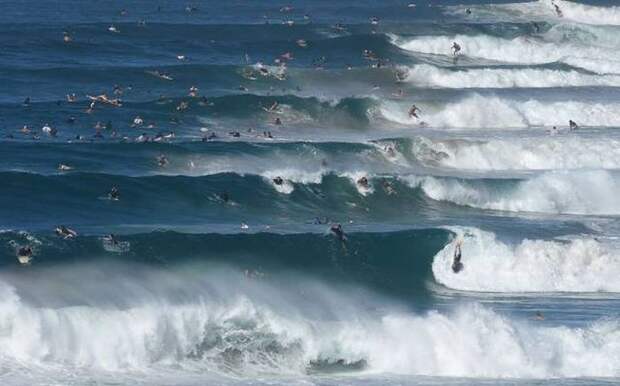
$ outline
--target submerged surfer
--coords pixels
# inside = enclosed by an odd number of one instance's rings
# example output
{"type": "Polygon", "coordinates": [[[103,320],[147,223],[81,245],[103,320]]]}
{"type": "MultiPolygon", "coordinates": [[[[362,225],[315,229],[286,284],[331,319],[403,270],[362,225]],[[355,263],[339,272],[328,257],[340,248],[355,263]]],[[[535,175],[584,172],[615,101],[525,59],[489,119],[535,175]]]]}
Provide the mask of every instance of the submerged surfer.
{"type": "Polygon", "coordinates": [[[452,265],[452,269],[454,273],[458,273],[459,272],[463,269],[463,265],[461,261],[462,253],[461,249],[461,245],[462,241],[458,240],[456,244],[454,252],[454,256],[452,265]]]}

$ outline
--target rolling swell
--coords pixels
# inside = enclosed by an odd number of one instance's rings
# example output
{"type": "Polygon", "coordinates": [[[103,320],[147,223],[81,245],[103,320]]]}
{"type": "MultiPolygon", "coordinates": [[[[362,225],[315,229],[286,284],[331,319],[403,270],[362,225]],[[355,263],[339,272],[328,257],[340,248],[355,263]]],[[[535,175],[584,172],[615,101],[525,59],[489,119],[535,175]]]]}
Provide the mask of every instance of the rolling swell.
{"type": "Polygon", "coordinates": [[[124,264],[134,263],[169,269],[175,266],[195,265],[235,267],[239,272],[246,271],[270,278],[291,271],[328,280],[348,281],[406,297],[413,295],[423,296],[426,292],[427,281],[432,280],[431,266],[432,258],[450,240],[451,232],[443,229],[424,229],[377,233],[355,232],[348,234],[346,243],[341,243],[327,231],[328,225],[323,225],[318,233],[288,234],[265,233],[203,234],[191,234],[166,231],[118,236],[119,241],[128,247],[121,252],[107,250],[98,236],[80,236],[72,240],[64,240],[48,233],[33,234],[9,232],[0,233],[0,265],[8,268],[17,266],[13,247],[29,241],[34,247],[35,268],[42,270],[74,264],[103,264],[106,260],[124,264]]]}

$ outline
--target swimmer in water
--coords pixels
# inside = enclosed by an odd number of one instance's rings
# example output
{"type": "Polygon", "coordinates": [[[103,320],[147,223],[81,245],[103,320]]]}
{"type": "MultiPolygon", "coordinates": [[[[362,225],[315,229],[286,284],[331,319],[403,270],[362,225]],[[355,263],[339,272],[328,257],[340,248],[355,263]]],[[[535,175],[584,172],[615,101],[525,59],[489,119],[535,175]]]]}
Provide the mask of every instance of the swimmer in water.
{"type": "Polygon", "coordinates": [[[418,112],[419,113],[421,114],[421,111],[414,103],[409,110],[409,112],[408,113],[410,118],[416,118],[420,119],[419,118],[418,112]]]}

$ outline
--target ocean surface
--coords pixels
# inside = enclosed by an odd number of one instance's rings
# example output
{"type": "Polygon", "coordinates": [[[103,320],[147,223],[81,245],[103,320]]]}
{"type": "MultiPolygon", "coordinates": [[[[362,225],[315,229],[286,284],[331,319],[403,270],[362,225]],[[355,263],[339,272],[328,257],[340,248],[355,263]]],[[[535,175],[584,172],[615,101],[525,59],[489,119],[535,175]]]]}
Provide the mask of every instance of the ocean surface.
{"type": "Polygon", "coordinates": [[[170,0],[1,0],[0,9],[0,385],[460,385],[619,385],[620,379],[620,5],[616,0],[515,2],[403,0],[184,1],[170,0]],[[463,269],[455,273],[451,267],[459,244],[463,269]]]}

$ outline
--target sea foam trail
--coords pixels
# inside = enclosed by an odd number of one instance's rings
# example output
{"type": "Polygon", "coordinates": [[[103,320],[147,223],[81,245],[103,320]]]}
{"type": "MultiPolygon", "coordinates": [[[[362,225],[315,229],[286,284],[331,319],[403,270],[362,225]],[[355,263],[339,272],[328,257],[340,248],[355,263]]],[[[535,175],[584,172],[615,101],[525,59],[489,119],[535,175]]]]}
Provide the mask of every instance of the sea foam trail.
{"type": "Polygon", "coordinates": [[[432,269],[435,279],[441,284],[453,289],[470,291],[499,292],[620,292],[620,284],[616,278],[620,273],[620,256],[617,252],[617,245],[603,243],[591,238],[574,238],[567,241],[524,240],[515,245],[510,245],[498,240],[493,233],[473,228],[451,228],[457,235],[454,241],[441,250],[434,258],[432,269]],[[456,275],[451,268],[456,241],[462,242],[462,260],[464,269],[456,275]]]}
{"type": "Polygon", "coordinates": [[[439,166],[451,168],[477,170],[540,170],[563,169],[620,169],[620,141],[614,138],[586,137],[574,135],[556,135],[525,138],[508,136],[478,140],[438,140],[422,137],[416,138],[411,145],[414,156],[424,164],[432,166],[439,166]]]}
{"type": "Polygon", "coordinates": [[[535,127],[546,127],[567,125],[569,119],[576,120],[579,125],[597,127],[620,127],[620,104],[614,103],[590,103],[570,101],[566,102],[546,102],[537,100],[517,101],[498,97],[473,94],[471,96],[439,106],[434,104],[419,103],[418,107],[422,110],[419,120],[408,115],[409,106],[396,102],[384,102],[378,107],[381,115],[387,120],[407,125],[416,125],[424,122],[431,127],[466,128],[494,128],[509,129],[535,127]]]}
{"type": "Polygon", "coordinates": [[[417,86],[436,88],[534,88],[557,87],[606,86],[620,86],[620,75],[598,75],[584,74],[574,70],[565,71],[560,70],[525,68],[520,69],[516,68],[510,69],[493,68],[479,69],[453,70],[446,68],[441,68],[430,65],[423,64],[414,66],[407,70],[406,80],[417,86]]]}
{"type": "Polygon", "coordinates": [[[426,195],[432,199],[476,208],[517,212],[533,212],[559,214],[601,215],[620,215],[620,204],[617,199],[617,193],[620,188],[620,182],[617,177],[607,171],[578,171],[562,172],[547,172],[526,180],[473,180],[450,178],[409,176],[400,178],[413,187],[419,187],[426,195]]]}
{"type": "Polygon", "coordinates": [[[413,38],[402,38],[391,34],[391,41],[404,50],[420,53],[452,56],[451,49],[453,42],[458,42],[462,49],[461,54],[469,57],[507,63],[522,64],[540,64],[560,62],[601,74],[608,73],[620,73],[620,55],[617,51],[608,47],[599,47],[593,44],[578,43],[559,41],[547,41],[538,37],[521,36],[511,39],[485,35],[422,36],[413,38]]]}
{"type": "MultiPolygon", "coordinates": [[[[398,311],[387,311],[382,315],[369,314],[349,298],[329,287],[313,285],[307,288],[313,303],[301,300],[285,304],[283,298],[298,292],[293,290],[283,297],[269,297],[279,292],[255,279],[252,284],[243,284],[247,294],[217,290],[205,291],[188,282],[194,292],[191,301],[175,302],[162,298],[141,283],[119,288],[117,295],[128,297],[140,296],[142,301],[128,307],[86,305],[82,306],[42,308],[31,306],[19,297],[14,287],[0,281],[0,317],[2,353],[1,363],[20,362],[32,369],[51,371],[55,365],[61,365],[63,370],[147,371],[173,369],[191,370],[202,374],[210,372],[245,377],[269,374],[296,375],[309,372],[365,370],[372,373],[383,373],[440,376],[537,378],[593,376],[617,376],[620,372],[620,362],[608,359],[620,356],[620,331],[617,321],[596,322],[586,328],[549,327],[522,320],[514,320],[477,305],[464,306],[450,313],[432,312],[420,315],[398,311]],[[329,321],[308,317],[305,307],[326,307],[331,316],[329,321]]],[[[168,287],[171,279],[180,286],[175,292],[185,292],[179,278],[160,277],[168,287]]],[[[301,283],[289,283],[295,288],[301,283]]]]}

